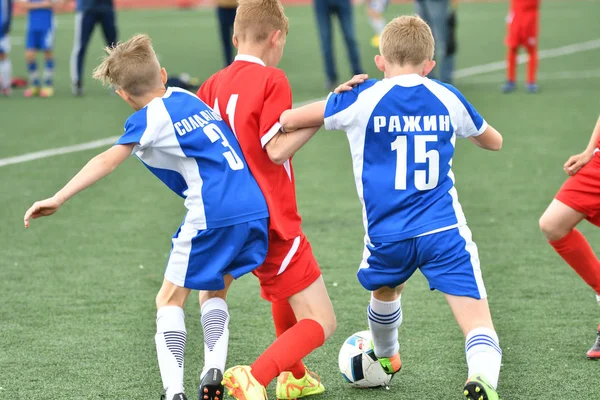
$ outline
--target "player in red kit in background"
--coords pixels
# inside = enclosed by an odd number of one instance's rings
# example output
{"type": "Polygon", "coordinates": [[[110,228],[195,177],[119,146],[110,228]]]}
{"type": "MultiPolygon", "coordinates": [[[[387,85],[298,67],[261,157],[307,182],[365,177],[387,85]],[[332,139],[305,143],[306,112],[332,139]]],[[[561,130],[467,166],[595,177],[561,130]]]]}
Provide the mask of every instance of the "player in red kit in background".
{"type": "Polygon", "coordinates": [[[506,39],[507,53],[507,81],[503,88],[503,92],[510,93],[516,89],[516,68],[518,51],[521,46],[527,50],[529,57],[527,73],[527,91],[530,93],[535,93],[539,90],[536,81],[538,63],[537,46],[538,48],[539,14],[540,0],[511,0],[510,11],[507,18],[508,30],[506,39]]]}

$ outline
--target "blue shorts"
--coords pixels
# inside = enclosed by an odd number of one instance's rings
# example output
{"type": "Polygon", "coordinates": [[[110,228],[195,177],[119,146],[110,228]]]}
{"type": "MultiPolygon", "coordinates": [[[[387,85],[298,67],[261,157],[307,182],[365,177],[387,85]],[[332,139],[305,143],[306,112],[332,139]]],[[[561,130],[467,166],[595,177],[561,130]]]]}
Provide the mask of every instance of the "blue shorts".
{"type": "Polygon", "coordinates": [[[11,47],[10,37],[8,34],[4,35],[0,32],[0,54],[6,54],[10,53],[11,47]]]}
{"type": "Polygon", "coordinates": [[[369,0],[367,4],[368,8],[380,14],[384,13],[389,3],[389,0],[369,0]]]}
{"type": "Polygon", "coordinates": [[[268,218],[257,220],[225,227],[199,230],[184,222],[174,236],[172,241],[173,245],[165,273],[165,279],[178,286],[198,290],[222,290],[225,286],[223,277],[228,274],[232,275],[236,279],[258,268],[263,262],[266,256],[268,245],[268,218]]]}
{"type": "Polygon", "coordinates": [[[384,286],[395,287],[407,281],[418,268],[428,280],[431,290],[437,290],[450,295],[471,297],[477,299],[487,298],[482,278],[477,248],[476,244],[472,240],[471,232],[466,225],[461,227],[417,237],[397,242],[385,243],[373,243],[366,246],[362,263],[358,272],[358,278],[363,287],[371,292],[384,286]]]}
{"type": "Polygon", "coordinates": [[[26,49],[30,50],[49,51],[53,50],[54,42],[54,27],[50,27],[50,28],[42,30],[28,30],[26,38],[26,49]]]}

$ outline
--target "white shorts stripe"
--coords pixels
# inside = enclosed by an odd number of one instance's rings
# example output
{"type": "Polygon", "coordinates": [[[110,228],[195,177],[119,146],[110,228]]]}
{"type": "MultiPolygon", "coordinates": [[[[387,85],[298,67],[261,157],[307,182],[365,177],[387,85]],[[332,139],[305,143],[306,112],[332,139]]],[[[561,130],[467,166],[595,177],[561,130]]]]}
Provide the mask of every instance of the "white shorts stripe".
{"type": "Polygon", "coordinates": [[[290,250],[284,259],[279,270],[277,274],[278,275],[282,274],[287,268],[293,257],[296,253],[300,245],[301,237],[299,236],[294,239],[292,246],[290,250]]]}
{"type": "Polygon", "coordinates": [[[472,239],[472,233],[467,225],[462,226],[458,227],[459,233],[466,242],[465,249],[471,256],[470,260],[473,268],[473,271],[477,286],[481,299],[487,298],[487,295],[482,276],[479,257],[477,247],[475,243],[472,239]]]}
{"type": "Polygon", "coordinates": [[[165,273],[165,279],[170,282],[178,286],[183,287],[185,286],[185,280],[189,263],[189,259],[192,247],[192,239],[198,234],[198,230],[194,228],[191,224],[184,222],[178,236],[172,239],[173,247],[171,254],[170,254],[165,273]]]}

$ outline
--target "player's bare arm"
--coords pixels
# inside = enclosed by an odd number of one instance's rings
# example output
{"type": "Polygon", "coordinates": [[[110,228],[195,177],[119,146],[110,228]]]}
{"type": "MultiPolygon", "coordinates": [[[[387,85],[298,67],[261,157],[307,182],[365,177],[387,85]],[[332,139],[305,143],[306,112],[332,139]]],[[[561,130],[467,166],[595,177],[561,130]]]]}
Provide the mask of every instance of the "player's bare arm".
{"type": "Polygon", "coordinates": [[[600,137],[600,116],[593,131],[589,144],[582,153],[575,155],[571,156],[564,165],[564,169],[567,174],[573,175],[589,162],[593,156],[597,144],[600,137]]]}
{"type": "Polygon", "coordinates": [[[26,10],[41,9],[52,8],[53,4],[51,0],[45,0],[47,1],[35,2],[35,3],[27,1],[21,1],[19,4],[22,8],[26,10]]]}
{"type": "Polygon", "coordinates": [[[289,159],[312,138],[319,129],[320,125],[315,127],[311,127],[298,129],[291,133],[278,132],[266,145],[265,148],[270,158],[275,164],[282,165],[289,159]]]}
{"type": "Polygon", "coordinates": [[[36,202],[26,211],[24,218],[24,224],[26,228],[30,226],[30,219],[35,219],[44,216],[48,216],[53,214],[69,199],[79,192],[92,185],[109,174],[131,154],[134,144],[129,144],[125,145],[116,145],[93,158],[59,191],[53,197],[36,202]]]}
{"type": "Polygon", "coordinates": [[[488,126],[483,133],[477,136],[473,136],[469,138],[471,141],[481,148],[488,150],[494,151],[498,151],[502,148],[503,140],[502,136],[496,129],[489,125],[488,126]]]}
{"type": "Polygon", "coordinates": [[[359,74],[354,76],[348,81],[339,85],[334,91],[335,94],[340,94],[340,93],[352,90],[354,87],[360,84],[365,82],[368,78],[368,74],[359,74]]]}
{"type": "Polygon", "coordinates": [[[280,118],[280,122],[284,132],[291,132],[304,127],[320,127],[324,122],[324,116],[326,101],[320,101],[297,108],[291,110],[287,110],[283,112],[280,118]]]}

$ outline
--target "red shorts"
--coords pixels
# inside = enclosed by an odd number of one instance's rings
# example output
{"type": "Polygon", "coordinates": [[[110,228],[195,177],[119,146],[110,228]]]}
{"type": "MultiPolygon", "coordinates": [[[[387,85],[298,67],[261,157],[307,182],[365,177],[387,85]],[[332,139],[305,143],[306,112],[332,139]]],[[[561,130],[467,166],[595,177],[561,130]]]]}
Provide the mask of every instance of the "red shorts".
{"type": "Polygon", "coordinates": [[[293,240],[283,240],[269,232],[269,245],[267,255],[263,264],[252,273],[258,277],[261,287],[261,296],[272,303],[284,300],[308,287],[321,276],[321,270],[313,254],[311,246],[306,237],[303,233],[293,240]]]}
{"type": "Polygon", "coordinates": [[[537,47],[539,23],[539,11],[526,11],[522,12],[512,13],[508,18],[508,32],[506,38],[506,45],[510,48],[515,48],[520,46],[531,47],[537,47]]]}
{"type": "Polygon", "coordinates": [[[557,194],[555,198],[575,210],[586,215],[586,219],[594,225],[600,226],[600,152],[597,152],[589,163],[582,168],[573,176],[567,179],[557,194]]]}

